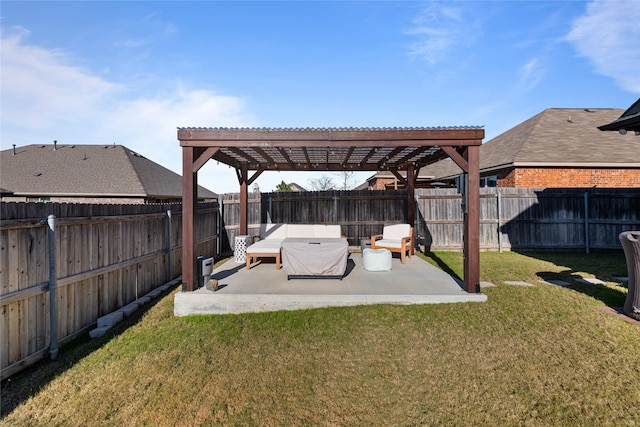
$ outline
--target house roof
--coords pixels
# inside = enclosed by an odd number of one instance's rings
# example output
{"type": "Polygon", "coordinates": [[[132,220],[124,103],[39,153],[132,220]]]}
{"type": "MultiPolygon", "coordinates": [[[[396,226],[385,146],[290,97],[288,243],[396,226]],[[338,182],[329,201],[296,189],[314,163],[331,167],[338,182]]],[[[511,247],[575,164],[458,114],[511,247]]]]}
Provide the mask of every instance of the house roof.
{"type": "MultiPolygon", "coordinates": [[[[618,133],[598,131],[598,124],[612,120],[621,114],[622,109],[549,108],[483,144],[480,149],[480,173],[510,167],[587,167],[640,168],[640,141],[633,138],[626,138],[618,133]]],[[[450,178],[459,174],[461,170],[452,162],[445,160],[421,169],[420,174],[433,175],[435,180],[450,178]]]]}
{"type": "MultiPolygon", "coordinates": [[[[35,144],[1,151],[0,156],[1,171],[0,176],[0,186],[16,195],[98,197],[180,198],[182,194],[182,177],[170,170],[121,145],[91,145],[35,144]]],[[[216,194],[200,186],[197,195],[202,198],[217,198],[216,194]]]]}
{"type": "Polygon", "coordinates": [[[628,131],[640,132],[640,97],[636,102],[629,107],[619,118],[610,123],[597,127],[602,131],[618,130],[624,134],[628,131]]]}
{"type": "Polygon", "coordinates": [[[292,182],[288,184],[290,188],[294,191],[298,191],[305,192],[307,191],[304,187],[294,182],[292,182]]]}
{"type": "Polygon", "coordinates": [[[620,116],[622,109],[611,109],[549,108],[489,141],[481,149],[480,170],[508,166],[539,166],[640,167],[640,144],[615,133],[603,133],[598,130],[597,125],[620,116]]]}

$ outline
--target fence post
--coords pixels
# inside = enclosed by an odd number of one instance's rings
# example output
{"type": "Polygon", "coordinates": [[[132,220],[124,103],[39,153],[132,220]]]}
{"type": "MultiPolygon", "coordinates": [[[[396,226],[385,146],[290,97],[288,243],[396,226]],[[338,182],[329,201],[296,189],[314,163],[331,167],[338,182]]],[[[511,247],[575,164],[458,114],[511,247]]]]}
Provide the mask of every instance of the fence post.
{"type": "Polygon", "coordinates": [[[171,211],[170,209],[166,211],[167,219],[167,223],[168,245],[167,243],[168,249],[168,277],[169,275],[168,281],[171,281],[173,279],[172,262],[172,218],[171,211]]]}
{"type": "Polygon", "coordinates": [[[589,229],[589,201],[588,192],[584,191],[584,213],[585,217],[584,221],[585,235],[585,250],[588,255],[590,252],[589,229]]]}
{"type": "MultiPolygon", "coordinates": [[[[228,240],[227,231],[225,225],[224,215],[225,213],[225,200],[223,195],[220,201],[219,205],[220,211],[219,216],[220,214],[219,221],[219,245],[218,256],[222,256],[223,243],[224,243],[222,235],[223,232],[225,235],[225,239],[228,240]]],[[[226,246],[225,249],[225,254],[226,252],[226,246]]]]}
{"type": "Polygon", "coordinates": [[[50,314],[49,318],[50,326],[50,346],[49,353],[51,360],[56,360],[58,353],[57,314],[57,279],[56,256],[55,227],[56,217],[51,214],[47,218],[48,230],[49,279],[50,314]]]}
{"type": "Polygon", "coordinates": [[[502,217],[501,213],[502,209],[502,196],[500,192],[499,192],[496,187],[497,195],[497,205],[498,227],[498,239],[499,253],[503,253],[502,234],[502,217]]]}

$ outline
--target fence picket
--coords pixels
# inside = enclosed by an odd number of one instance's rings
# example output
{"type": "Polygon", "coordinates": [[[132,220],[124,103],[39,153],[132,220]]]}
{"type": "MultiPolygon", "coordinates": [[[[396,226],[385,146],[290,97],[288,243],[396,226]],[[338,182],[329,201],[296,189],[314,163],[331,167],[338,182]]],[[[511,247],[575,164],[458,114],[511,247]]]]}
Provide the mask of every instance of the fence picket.
{"type": "MultiPolygon", "coordinates": [[[[42,287],[48,283],[49,266],[47,228],[40,222],[50,214],[57,215],[56,238],[58,290],[57,303],[58,323],[56,329],[59,343],[63,343],[84,332],[96,322],[97,318],[121,307],[170,280],[167,258],[167,210],[172,210],[173,275],[181,274],[181,206],[174,204],[142,205],[90,205],[47,203],[11,203],[1,202],[0,209],[2,216],[0,227],[0,364],[3,379],[47,356],[50,335],[49,306],[49,292],[42,287]]],[[[215,227],[196,227],[198,247],[205,255],[217,257],[215,227]]],[[[196,219],[198,224],[217,224],[217,203],[198,204],[196,219]]]]}

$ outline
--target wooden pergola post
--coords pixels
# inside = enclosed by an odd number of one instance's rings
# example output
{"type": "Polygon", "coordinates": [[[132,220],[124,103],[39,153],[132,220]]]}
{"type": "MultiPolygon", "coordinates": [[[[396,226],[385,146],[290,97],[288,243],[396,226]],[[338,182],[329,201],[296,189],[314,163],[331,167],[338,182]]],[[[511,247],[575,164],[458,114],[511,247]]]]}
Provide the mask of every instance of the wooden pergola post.
{"type": "Polygon", "coordinates": [[[479,146],[468,146],[465,151],[465,157],[468,167],[468,184],[466,189],[467,193],[467,210],[464,215],[464,286],[466,291],[470,293],[480,293],[480,261],[479,257],[480,251],[479,239],[480,229],[480,223],[479,219],[480,211],[480,194],[479,187],[480,183],[479,172],[479,146]]]}
{"type": "Polygon", "coordinates": [[[192,291],[197,288],[197,284],[195,275],[197,270],[195,253],[196,253],[195,231],[194,229],[197,198],[197,171],[194,171],[194,153],[195,149],[192,147],[183,147],[183,176],[182,195],[183,199],[182,208],[182,279],[183,287],[188,291],[192,291]]]}
{"type": "Polygon", "coordinates": [[[248,172],[246,164],[243,164],[241,168],[238,171],[238,176],[240,187],[240,202],[239,235],[247,235],[248,229],[247,223],[248,221],[248,180],[247,178],[248,172]]]}
{"type": "Polygon", "coordinates": [[[416,214],[415,209],[415,168],[413,164],[409,164],[407,167],[407,176],[406,180],[407,196],[407,219],[409,224],[414,228],[416,214]]]}

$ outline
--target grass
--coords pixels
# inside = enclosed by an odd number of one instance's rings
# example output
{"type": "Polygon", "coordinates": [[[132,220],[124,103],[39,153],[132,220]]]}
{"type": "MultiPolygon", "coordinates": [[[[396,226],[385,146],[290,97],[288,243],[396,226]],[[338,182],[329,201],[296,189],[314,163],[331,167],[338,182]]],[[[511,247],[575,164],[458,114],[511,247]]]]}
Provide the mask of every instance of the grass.
{"type": "MultiPolygon", "coordinates": [[[[173,318],[173,291],[137,318],[117,327],[115,333],[102,339],[82,341],[62,349],[58,361],[44,363],[2,384],[3,425],[46,426],[142,425],[171,426],[216,425],[471,425],[540,426],[591,425],[637,425],[640,414],[640,328],[594,308],[603,304],[622,305],[626,289],[612,278],[627,275],[622,253],[579,254],[557,253],[482,253],[481,262],[482,279],[498,286],[482,290],[489,296],[486,303],[397,306],[385,305],[318,309],[301,311],[173,318]],[[573,285],[562,287],[539,284],[537,280],[551,276],[568,279],[573,285]],[[595,277],[608,281],[604,286],[576,282],[576,277],[595,277]],[[506,286],[504,280],[526,280],[537,285],[533,287],[506,286]]],[[[431,253],[425,258],[461,276],[462,260],[459,253],[431,253]]]]}

